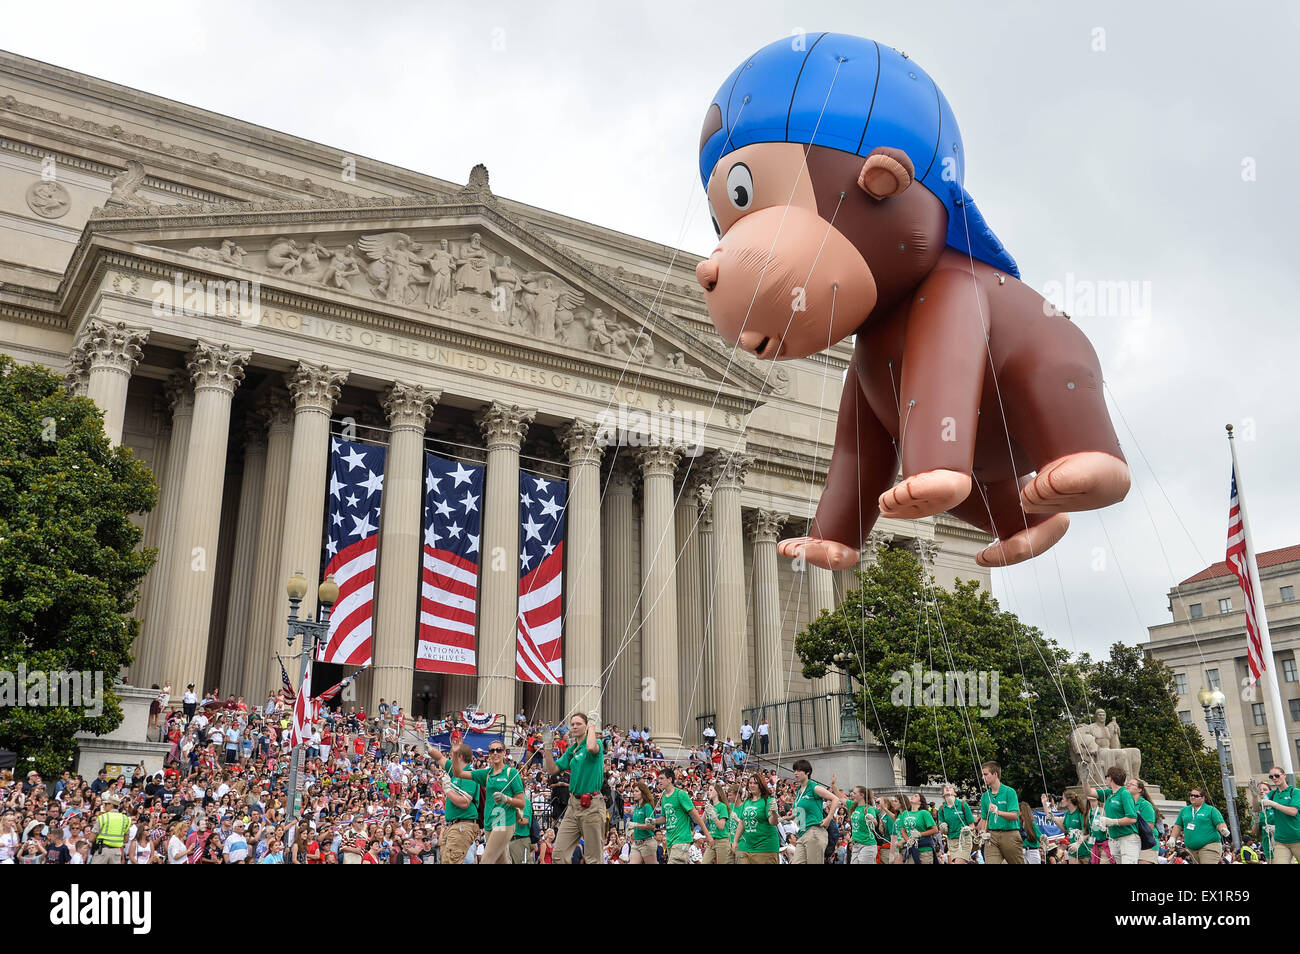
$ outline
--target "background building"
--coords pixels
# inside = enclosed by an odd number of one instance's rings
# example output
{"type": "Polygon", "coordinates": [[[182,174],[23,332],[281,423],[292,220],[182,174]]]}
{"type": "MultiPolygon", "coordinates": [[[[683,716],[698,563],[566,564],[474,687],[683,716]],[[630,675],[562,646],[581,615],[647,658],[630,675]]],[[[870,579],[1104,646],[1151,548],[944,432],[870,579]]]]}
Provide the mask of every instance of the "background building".
{"type": "MultiPolygon", "coordinates": [[[[1240,785],[1248,778],[1259,778],[1280,761],[1280,753],[1274,752],[1267,722],[1268,708],[1263,680],[1249,694],[1243,690],[1248,674],[1243,593],[1225,562],[1218,562],[1186,579],[1169,591],[1169,606],[1173,621],[1149,628],[1148,656],[1166,662],[1176,677],[1179,717],[1198,726],[1211,749],[1215,742],[1208,733],[1197,693],[1202,687],[1222,689],[1226,697],[1224,708],[1229,730],[1233,769],[1240,785]]],[[[1300,647],[1300,605],[1295,596],[1300,583],[1300,545],[1259,553],[1257,559],[1274,654],[1273,661],[1287,719],[1283,732],[1295,760],[1300,761],[1300,677],[1297,673],[1297,651],[1300,647]]]]}
{"type": "MultiPolygon", "coordinates": [[[[433,676],[413,670],[420,560],[384,561],[385,547],[409,545],[411,527],[381,526],[374,671],[358,683],[362,700],[399,699],[419,714],[473,707],[510,714],[522,707],[552,717],[600,699],[607,723],[650,724],[661,741],[694,740],[702,719],[715,717],[720,737],[738,734],[744,708],[836,692],[834,676],[813,685],[799,674],[792,637],[823,608],[833,609],[851,576],[796,569],[774,553],[778,538],[804,533],[826,473],[848,343],[807,359],[763,366],[732,350],[715,335],[693,275],[697,256],[498,196],[479,165],[463,186],[14,55],[0,55],[0,349],[66,373],[69,387],[100,404],[111,439],[128,445],[154,468],[161,503],[145,522],[145,543],[160,550],[137,611],[144,622],[131,681],[219,688],[258,703],[279,684],[288,575],[319,570],[329,433],[390,445],[386,495],[420,486],[417,448],[488,464],[484,534],[517,547],[518,515],[512,488],[519,468],[569,478],[565,687],[523,687],[514,680],[514,575],[484,573],[480,582],[479,677],[433,676]],[[695,456],[592,444],[601,418],[623,412],[685,428],[695,456]],[[557,296],[539,305],[537,289],[548,284],[557,296]]],[[[942,518],[878,524],[878,541],[915,548],[945,586],[958,577],[990,583],[973,558],[989,539],[961,523],[942,518]]],[[[800,714],[803,741],[834,742],[840,727],[800,714]]],[[[789,729],[773,720],[778,746],[789,729]]]]}

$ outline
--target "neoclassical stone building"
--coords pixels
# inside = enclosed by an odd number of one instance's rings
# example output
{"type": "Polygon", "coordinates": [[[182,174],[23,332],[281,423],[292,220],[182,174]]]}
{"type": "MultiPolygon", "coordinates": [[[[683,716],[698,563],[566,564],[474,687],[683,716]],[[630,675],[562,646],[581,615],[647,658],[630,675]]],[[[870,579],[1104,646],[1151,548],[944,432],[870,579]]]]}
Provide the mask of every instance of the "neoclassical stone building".
{"type": "MultiPolygon", "coordinates": [[[[834,608],[850,578],[777,560],[777,538],[802,533],[820,494],[849,345],[805,360],[765,366],[734,352],[713,333],[692,271],[699,257],[495,195],[482,165],[462,185],[382,163],[13,55],[0,53],[0,350],[66,372],[69,386],[101,406],[109,435],[149,462],[162,492],[144,532],[160,559],[144,585],[132,682],[212,685],[258,702],[281,680],[276,655],[286,655],[284,582],[294,570],[320,571],[330,434],[389,445],[377,571],[374,667],[361,682],[362,700],[399,699],[417,713],[475,706],[509,714],[524,705],[552,715],[598,703],[610,723],[651,725],[660,740],[697,739],[697,719],[716,715],[720,735],[736,735],[744,708],[838,690],[802,678],[792,638],[818,611],[834,608]],[[424,451],[487,464],[476,678],[432,675],[413,669],[418,612],[424,451]],[[513,678],[519,469],[568,479],[564,687],[525,691],[513,678]],[[495,547],[508,557],[499,572],[486,559],[495,547]]],[[[953,520],[879,524],[880,539],[918,548],[944,586],[957,577],[989,580],[972,558],[988,539],[953,520]]]]}

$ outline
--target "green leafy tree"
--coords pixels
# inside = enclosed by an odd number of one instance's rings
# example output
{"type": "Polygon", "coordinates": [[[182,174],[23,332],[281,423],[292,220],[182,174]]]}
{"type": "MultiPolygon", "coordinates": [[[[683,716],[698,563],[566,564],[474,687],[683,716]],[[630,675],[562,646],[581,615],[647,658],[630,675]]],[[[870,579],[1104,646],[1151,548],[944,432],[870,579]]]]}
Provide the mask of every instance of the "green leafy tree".
{"type": "Polygon", "coordinates": [[[102,711],[94,717],[81,708],[18,706],[10,698],[0,709],[0,747],[11,749],[48,777],[66,768],[76,748],[75,732],[107,733],[119,725],[123,716],[113,685],[121,667],[128,664],[139,622],[131,616],[140,583],[154,560],[154,551],[138,549],[142,533],[130,515],[147,513],[156,503],[156,491],[150,470],[126,448],[111,446],[104,432],[101,413],[89,399],[69,396],[58,376],[39,366],[21,366],[0,354],[0,670],[16,675],[21,665],[29,672],[102,672],[104,694],[102,711]]]}
{"type": "Polygon", "coordinates": [[[910,552],[887,548],[880,551],[876,562],[858,573],[859,585],[834,612],[825,611],[795,640],[806,677],[817,678],[831,668],[847,670],[855,681],[857,709],[866,726],[895,754],[905,758],[909,784],[946,779],[972,793],[981,787],[979,765],[986,759],[1000,762],[1005,780],[1036,803],[1039,791],[1058,792],[1075,780],[1066,745],[1072,714],[1085,710],[1082,675],[1064,650],[1008,612],[974,582],[958,581],[951,591],[936,587],[910,552]],[[965,698],[925,674],[930,672],[976,673],[975,688],[967,680],[965,698]]]}
{"type": "Polygon", "coordinates": [[[1195,724],[1182,724],[1177,713],[1177,694],[1173,674],[1163,662],[1148,657],[1137,647],[1117,643],[1112,646],[1109,660],[1099,661],[1087,673],[1088,695],[1093,707],[1106,710],[1108,719],[1117,719],[1122,729],[1121,743],[1126,747],[1138,747],[1142,753],[1142,775],[1147,782],[1157,784],[1168,799],[1185,800],[1192,786],[1202,786],[1207,798],[1222,808],[1222,785],[1217,753],[1207,748],[1195,724]]]}

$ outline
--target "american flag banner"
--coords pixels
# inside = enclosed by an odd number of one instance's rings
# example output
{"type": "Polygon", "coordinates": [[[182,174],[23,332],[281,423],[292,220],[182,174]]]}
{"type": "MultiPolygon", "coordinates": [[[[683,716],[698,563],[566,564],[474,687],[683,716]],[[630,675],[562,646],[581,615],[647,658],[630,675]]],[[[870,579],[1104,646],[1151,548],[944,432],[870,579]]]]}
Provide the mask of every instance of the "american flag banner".
{"type": "Polygon", "coordinates": [[[477,591],[484,468],[426,454],[423,560],[418,638],[415,668],[422,671],[464,675],[476,675],[476,645],[477,591]]]}
{"type": "Polygon", "coordinates": [[[310,738],[309,724],[316,715],[312,703],[310,688],[311,666],[308,665],[302,679],[302,683],[294,704],[290,740],[290,747],[296,746],[310,738]]]}
{"type": "Polygon", "coordinates": [[[518,680],[530,683],[558,685],[563,683],[562,611],[565,513],[567,482],[520,471],[520,563],[516,667],[518,680]]]}
{"type": "Polygon", "coordinates": [[[386,447],[333,438],[332,443],[329,491],[329,513],[325,554],[327,562],[323,576],[333,575],[339,589],[339,596],[330,616],[328,638],[318,651],[318,661],[347,665],[366,666],[372,662],[372,632],[375,602],[374,586],[386,447]]]}
{"type": "Polygon", "coordinates": [[[295,691],[288,676],[283,660],[277,657],[282,673],[282,685],[285,701],[291,704],[295,699],[295,691]]]}
{"type": "Polygon", "coordinates": [[[1243,591],[1245,611],[1248,658],[1250,673],[1249,686],[1253,686],[1264,673],[1266,666],[1264,653],[1257,620],[1252,576],[1256,563],[1245,532],[1237,486],[1236,466],[1234,461],[1231,489],[1226,561],[1243,591]]]}

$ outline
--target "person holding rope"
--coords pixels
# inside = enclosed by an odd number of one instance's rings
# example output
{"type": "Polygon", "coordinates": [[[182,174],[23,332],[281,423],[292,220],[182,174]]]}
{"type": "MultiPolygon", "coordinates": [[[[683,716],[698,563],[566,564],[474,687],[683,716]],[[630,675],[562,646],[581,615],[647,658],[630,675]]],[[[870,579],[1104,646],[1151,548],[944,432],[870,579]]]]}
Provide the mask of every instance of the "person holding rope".
{"type": "Polygon", "coordinates": [[[690,864],[690,847],[693,842],[693,824],[704,830],[704,838],[710,850],[713,845],[713,838],[689,794],[683,789],[676,787],[676,769],[669,765],[661,771],[658,779],[661,791],[660,814],[655,820],[665,826],[668,852],[667,864],[690,864]]]}
{"type": "Polygon", "coordinates": [[[832,776],[832,789],[838,798],[844,801],[850,822],[851,834],[850,864],[876,864],[879,846],[876,835],[876,828],[879,812],[875,806],[872,794],[865,786],[860,785],[853,788],[851,796],[845,798],[842,792],[838,789],[835,776],[832,776]]]}
{"type": "Polygon", "coordinates": [[[703,864],[731,864],[733,860],[728,837],[731,819],[731,814],[726,791],[720,782],[715,781],[708,787],[705,813],[709,826],[708,832],[713,838],[703,857],[703,864]]]}
{"type": "MultiPolygon", "coordinates": [[[[1141,779],[1131,778],[1124,784],[1134,799],[1138,815],[1150,828],[1154,836],[1156,831],[1156,811],[1150,800],[1145,784],[1141,779]]],[[[1157,864],[1157,849],[1154,844],[1151,848],[1139,848],[1138,864],[1157,864]]]]}
{"type": "Polygon", "coordinates": [[[1140,838],[1137,827],[1138,812],[1135,799],[1125,786],[1128,774],[1120,766],[1113,766],[1105,773],[1110,790],[1098,789],[1098,798],[1104,800],[1104,809],[1100,822],[1108,831],[1111,855],[1117,864],[1137,864],[1140,851],[1140,838]]]}
{"type": "Polygon", "coordinates": [[[635,802],[628,826],[631,840],[629,864],[658,864],[657,843],[654,834],[655,830],[653,794],[644,781],[638,780],[635,784],[633,796],[635,802]]]}
{"type": "Polygon", "coordinates": [[[798,759],[792,765],[795,778],[795,794],[791,813],[785,817],[794,817],[798,827],[798,840],[792,864],[824,864],[828,837],[827,830],[841,802],[831,790],[811,779],[812,767],[807,759],[798,759]],[[831,803],[828,811],[825,806],[826,801],[831,803]]]}
{"type": "Polygon", "coordinates": [[[452,774],[458,779],[468,779],[484,792],[490,804],[485,803],[484,824],[487,833],[482,864],[510,864],[509,849],[518,821],[517,814],[527,804],[519,772],[505,764],[506,749],[503,741],[492,741],[488,749],[488,767],[480,769],[452,768],[452,774]]]}
{"type": "MultiPolygon", "coordinates": [[[[479,833],[478,784],[464,768],[472,763],[473,755],[468,745],[459,742],[452,747],[451,758],[446,761],[439,779],[445,794],[445,825],[441,841],[441,864],[464,864],[467,853],[473,849],[479,833]]],[[[435,747],[433,751],[435,767],[441,754],[435,747]]]]}
{"type": "Polygon", "coordinates": [[[986,787],[981,797],[979,831],[988,835],[985,851],[985,864],[1024,864],[1023,844],[1020,836],[1019,801],[1014,789],[1000,781],[1001,769],[998,763],[988,760],[981,767],[983,781],[986,787]]]}
{"type": "Polygon", "coordinates": [[[1067,791],[1063,797],[1067,809],[1061,825],[1068,844],[1067,857],[1067,864],[1089,864],[1089,856],[1086,799],[1077,792],[1067,791]]]}
{"type": "Polygon", "coordinates": [[[1300,860],[1300,789],[1293,785],[1286,785],[1286,778],[1282,768],[1275,766],[1267,773],[1270,792],[1267,797],[1260,799],[1261,812],[1264,824],[1268,827],[1272,852],[1270,864],[1289,864],[1294,860],[1300,860]]]}
{"type": "Polygon", "coordinates": [[[748,799],[740,805],[735,833],[732,837],[732,846],[739,864],[778,864],[780,848],[779,817],[776,799],[772,797],[761,772],[754,772],[746,781],[748,799]]]}
{"type": "Polygon", "coordinates": [[[557,762],[553,755],[553,732],[548,722],[543,734],[544,769],[548,774],[557,775],[566,769],[570,772],[568,800],[557,834],[554,849],[554,859],[556,864],[569,864],[579,839],[585,843],[584,864],[603,864],[600,847],[604,842],[606,803],[601,791],[604,786],[604,753],[600,730],[598,711],[593,709],[588,714],[574,713],[570,718],[569,743],[557,762]]]}
{"type": "Polygon", "coordinates": [[[1175,839],[1181,838],[1194,864],[1221,864],[1223,837],[1230,837],[1230,831],[1220,811],[1215,807],[1206,803],[1202,787],[1195,787],[1189,794],[1190,804],[1181,808],[1171,832],[1175,839]]]}
{"type": "Polygon", "coordinates": [[[957,800],[955,786],[947,782],[942,789],[943,802],[938,809],[938,828],[948,839],[949,864],[969,864],[973,850],[974,816],[968,803],[964,800],[957,800]]]}

